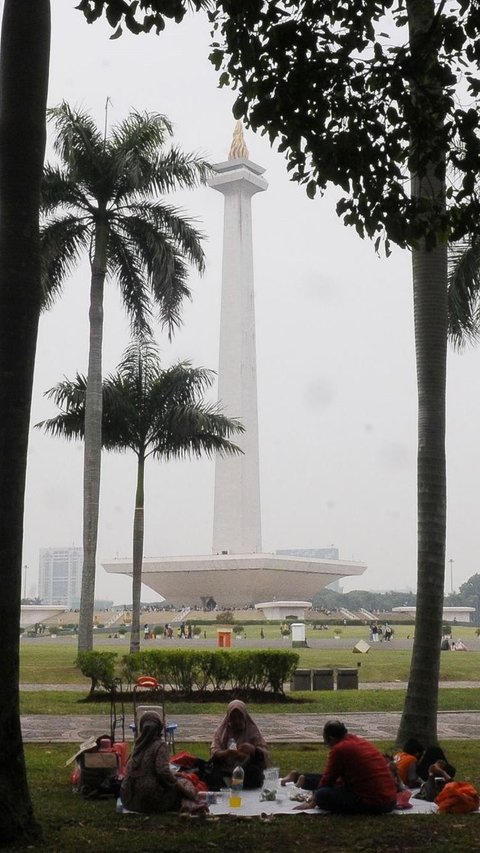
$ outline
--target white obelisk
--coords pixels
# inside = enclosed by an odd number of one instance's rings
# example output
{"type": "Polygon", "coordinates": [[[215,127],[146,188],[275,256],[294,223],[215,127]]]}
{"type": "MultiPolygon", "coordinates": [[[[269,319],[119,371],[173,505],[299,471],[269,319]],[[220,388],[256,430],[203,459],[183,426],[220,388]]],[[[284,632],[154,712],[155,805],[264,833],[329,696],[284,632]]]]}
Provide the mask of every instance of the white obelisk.
{"type": "Polygon", "coordinates": [[[262,553],[261,531],[255,329],[253,258],[251,200],[253,194],[266,190],[268,185],[262,175],[265,170],[248,159],[241,123],[237,122],[228,161],[215,165],[215,175],[208,184],[224,195],[224,231],[218,387],[218,397],[227,415],[241,419],[247,431],[234,439],[243,451],[243,455],[224,457],[217,456],[215,467],[215,486],[213,540],[213,553],[246,554],[262,553]]]}

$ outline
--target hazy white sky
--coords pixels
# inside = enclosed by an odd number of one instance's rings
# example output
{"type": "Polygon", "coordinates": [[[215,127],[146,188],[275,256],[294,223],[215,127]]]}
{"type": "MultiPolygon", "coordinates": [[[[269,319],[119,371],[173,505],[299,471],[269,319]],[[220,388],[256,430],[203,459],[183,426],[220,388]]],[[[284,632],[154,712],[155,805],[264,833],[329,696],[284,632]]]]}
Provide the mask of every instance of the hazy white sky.
{"type": "MultiPolygon", "coordinates": [[[[335,192],[311,202],[302,188],[288,181],[283,156],[271,150],[266,138],[245,132],[251,159],[265,167],[269,190],[253,198],[263,549],[338,546],[341,558],[362,560],[369,565],[364,577],[345,582],[345,588],[397,589],[416,586],[416,396],[410,255],[396,250],[389,259],[376,257],[373,248],[335,218],[335,192]]],[[[106,97],[110,97],[109,124],[122,120],[132,108],[166,113],[175,125],[175,140],[186,150],[202,150],[213,163],[226,159],[234,124],[231,113],[234,94],[217,88],[217,77],[208,60],[209,28],[202,16],[192,15],[180,26],[171,25],[163,35],[124,36],[111,42],[109,29],[103,22],[87,25],[71,0],[54,3],[49,106],[65,101],[89,110],[103,127],[106,97]]],[[[449,354],[448,427],[448,559],[452,559],[454,588],[478,570],[479,534],[476,487],[479,480],[478,428],[480,423],[479,353],[472,349],[461,355],[449,354]]],[[[39,547],[82,545],[82,447],[31,431],[26,504],[24,556],[28,593],[37,589],[39,547]]],[[[211,549],[213,502],[213,462],[151,463],[147,469],[145,556],[210,553],[211,549]]],[[[174,200],[199,219],[206,235],[207,273],[202,279],[192,275],[193,302],[186,307],[183,326],[171,345],[158,329],[158,339],[166,365],[181,357],[216,370],[218,357],[223,199],[209,188],[183,194],[174,200]]],[[[62,299],[40,322],[32,424],[56,413],[42,393],[62,378],[87,367],[89,269],[85,263],[67,284],[62,299]]],[[[130,555],[136,457],[104,455],[99,533],[97,596],[129,601],[130,581],[103,572],[101,560],[130,555]]],[[[115,368],[130,338],[113,283],[106,289],[104,373],[115,368]]],[[[446,588],[450,592],[451,566],[447,563],[446,588]]],[[[142,598],[155,599],[154,593],[143,587],[142,598]]]]}

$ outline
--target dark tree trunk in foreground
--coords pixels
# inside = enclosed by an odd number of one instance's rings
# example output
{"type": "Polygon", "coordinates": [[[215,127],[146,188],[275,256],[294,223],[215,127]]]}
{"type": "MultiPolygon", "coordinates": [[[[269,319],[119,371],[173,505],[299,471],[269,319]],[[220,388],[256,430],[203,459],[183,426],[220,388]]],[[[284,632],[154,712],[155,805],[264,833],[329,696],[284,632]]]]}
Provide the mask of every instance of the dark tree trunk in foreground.
{"type": "Polygon", "coordinates": [[[0,61],[0,406],[1,418],[0,441],[0,621],[2,636],[0,660],[0,842],[37,837],[40,830],[34,819],[26,776],[19,716],[19,636],[25,475],[35,350],[41,299],[38,227],[39,209],[39,190],[43,167],[50,39],[50,0],[5,0],[2,27],[0,61]]]}

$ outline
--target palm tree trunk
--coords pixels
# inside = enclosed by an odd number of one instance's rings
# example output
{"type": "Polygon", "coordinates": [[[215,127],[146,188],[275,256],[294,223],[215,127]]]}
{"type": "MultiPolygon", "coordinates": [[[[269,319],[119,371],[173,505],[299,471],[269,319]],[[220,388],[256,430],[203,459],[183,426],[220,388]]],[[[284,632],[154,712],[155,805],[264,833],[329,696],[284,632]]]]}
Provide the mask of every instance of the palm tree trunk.
{"type": "MultiPolygon", "coordinates": [[[[417,480],[418,502],[418,565],[415,634],[407,693],[398,735],[400,744],[408,737],[416,737],[426,745],[436,742],[441,633],[443,612],[446,524],[446,478],[445,433],[447,327],[447,246],[441,245],[428,251],[424,244],[413,251],[413,275],[418,404],[418,457],[417,480]]],[[[414,176],[412,182],[412,196],[430,202],[431,208],[443,208],[445,201],[444,161],[440,155],[429,167],[422,178],[414,176]]],[[[433,0],[416,0],[407,4],[412,45],[418,35],[429,31],[434,21],[435,9],[433,0]]],[[[439,95],[440,87],[435,83],[436,54],[426,56],[423,48],[424,74],[424,91],[439,95]]],[[[442,129],[441,113],[436,118],[437,128],[442,129]]]]}
{"type": "Polygon", "coordinates": [[[83,563],[78,642],[78,651],[90,651],[93,646],[94,601],[95,591],[96,559],[98,528],[102,438],[102,349],[103,327],[103,297],[106,266],[108,234],[106,225],[100,221],[96,226],[95,237],[95,249],[92,267],[89,316],[90,326],[90,346],[85,408],[84,481],[83,528],[83,563]]]}
{"type": "Polygon", "coordinates": [[[132,618],[131,629],[130,652],[140,651],[140,615],[142,571],[144,539],[144,477],[145,459],[144,452],[140,451],[138,455],[137,482],[133,530],[133,563],[132,586],[132,618]]]}
{"type": "Polygon", "coordinates": [[[418,570],[415,633],[407,694],[398,736],[399,742],[403,742],[409,737],[416,737],[426,745],[436,742],[441,633],[443,614],[446,520],[445,402],[447,319],[446,301],[447,289],[447,250],[445,245],[431,251],[419,250],[413,253],[415,323],[418,395],[418,455],[417,466],[418,512],[418,570]]]}
{"type": "Polygon", "coordinates": [[[50,0],[4,0],[0,57],[0,407],[2,422],[0,433],[0,563],[2,593],[0,599],[1,650],[0,659],[0,841],[4,843],[40,839],[40,829],[34,818],[26,774],[19,713],[19,641],[24,495],[33,373],[41,298],[39,239],[39,194],[45,146],[45,121],[50,43],[50,0]]]}

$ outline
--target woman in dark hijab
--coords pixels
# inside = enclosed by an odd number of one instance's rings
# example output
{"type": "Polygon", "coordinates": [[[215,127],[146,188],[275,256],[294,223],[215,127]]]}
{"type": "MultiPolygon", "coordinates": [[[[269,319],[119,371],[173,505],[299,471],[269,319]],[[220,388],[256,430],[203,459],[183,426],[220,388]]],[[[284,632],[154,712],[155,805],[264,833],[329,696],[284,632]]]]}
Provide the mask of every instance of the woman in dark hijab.
{"type": "Polygon", "coordinates": [[[244,788],[249,789],[259,788],[263,782],[268,752],[267,745],[257,725],[249,714],[245,705],[241,700],[234,700],[228,704],[226,715],[214,733],[210,749],[211,759],[210,777],[208,779],[209,788],[217,790],[225,785],[231,775],[235,765],[240,764],[244,770],[244,788]]]}
{"type": "Polygon", "coordinates": [[[121,800],[127,810],[145,813],[159,813],[163,812],[195,809],[197,795],[194,786],[186,780],[176,776],[172,773],[169,763],[168,748],[163,738],[163,723],[160,715],[154,711],[147,711],[141,717],[139,727],[139,736],[134,745],[133,751],[126,768],[126,774],[121,787],[121,800]]]}

